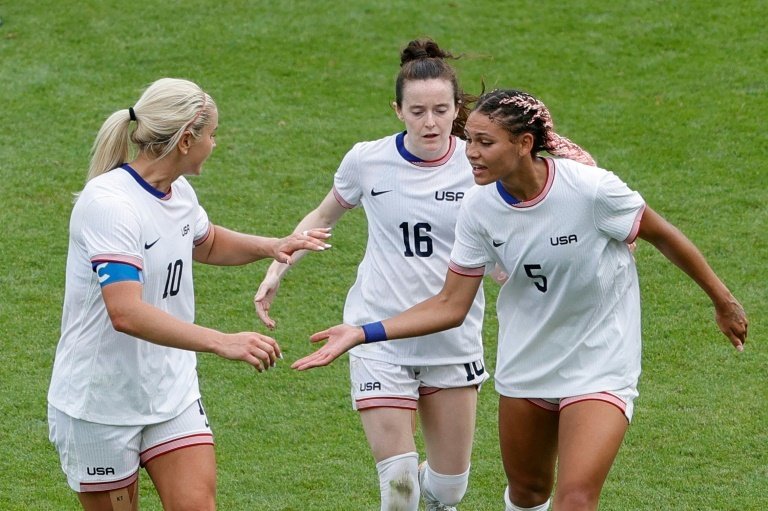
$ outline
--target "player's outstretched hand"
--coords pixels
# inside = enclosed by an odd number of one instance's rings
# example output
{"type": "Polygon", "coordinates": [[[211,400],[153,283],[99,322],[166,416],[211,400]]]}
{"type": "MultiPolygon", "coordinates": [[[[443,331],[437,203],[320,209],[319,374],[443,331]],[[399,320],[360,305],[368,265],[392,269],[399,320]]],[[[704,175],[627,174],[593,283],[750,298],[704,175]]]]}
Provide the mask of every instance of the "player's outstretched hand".
{"type": "Polygon", "coordinates": [[[216,347],[215,354],[231,360],[241,360],[248,363],[261,372],[275,366],[277,359],[282,357],[281,351],[277,342],[269,336],[254,332],[242,332],[233,334],[224,334],[223,341],[216,347]]]}
{"type": "Polygon", "coordinates": [[[275,298],[281,282],[280,278],[267,272],[267,274],[261,283],[254,297],[254,304],[257,315],[264,325],[268,327],[270,330],[274,330],[276,323],[269,315],[271,305],[275,298]]]}
{"type": "Polygon", "coordinates": [[[344,324],[340,324],[323,331],[315,333],[310,337],[310,341],[314,343],[327,339],[326,343],[316,351],[309,355],[293,363],[291,367],[298,370],[304,370],[327,365],[353,347],[362,343],[364,339],[364,334],[361,327],[355,327],[344,324]]]}
{"type": "Polygon", "coordinates": [[[720,306],[716,306],[715,317],[717,323],[720,329],[738,351],[743,351],[746,342],[748,330],[748,321],[744,310],[741,304],[733,297],[731,300],[720,306]]]}
{"type": "Polygon", "coordinates": [[[275,250],[274,259],[281,263],[292,264],[292,256],[296,251],[305,250],[322,251],[332,247],[326,241],[331,235],[330,228],[314,228],[300,233],[294,233],[287,237],[278,240],[275,250]]]}

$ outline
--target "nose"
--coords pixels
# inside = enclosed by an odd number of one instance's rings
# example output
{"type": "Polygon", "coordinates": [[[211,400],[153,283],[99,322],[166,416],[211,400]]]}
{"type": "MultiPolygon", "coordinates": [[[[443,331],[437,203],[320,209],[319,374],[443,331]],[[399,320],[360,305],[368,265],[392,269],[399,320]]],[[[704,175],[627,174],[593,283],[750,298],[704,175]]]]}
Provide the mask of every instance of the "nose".
{"type": "Polygon", "coordinates": [[[465,153],[467,157],[470,161],[477,158],[479,155],[477,150],[475,146],[472,142],[467,142],[465,148],[465,153]]]}
{"type": "Polygon", "coordinates": [[[425,126],[430,127],[436,126],[435,125],[434,116],[432,112],[427,112],[425,122],[425,126]]]}

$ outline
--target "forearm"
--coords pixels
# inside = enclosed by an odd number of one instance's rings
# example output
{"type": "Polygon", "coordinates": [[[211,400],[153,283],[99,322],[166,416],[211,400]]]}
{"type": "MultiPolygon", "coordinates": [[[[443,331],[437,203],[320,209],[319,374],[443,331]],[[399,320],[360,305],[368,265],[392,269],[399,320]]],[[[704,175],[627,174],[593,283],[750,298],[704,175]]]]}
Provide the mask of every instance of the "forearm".
{"type": "Polygon", "coordinates": [[[274,257],[280,240],[276,238],[258,236],[236,232],[219,226],[214,226],[215,231],[213,241],[205,257],[205,262],[209,264],[226,266],[231,265],[244,265],[261,259],[274,257]]]}
{"type": "MultiPolygon", "coordinates": [[[[305,216],[294,228],[293,233],[300,233],[317,228],[332,228],[347,210],[339,205],[331,191],[326,196],[319,206],[305,216]]],[[[270,265],[267,271],[268,276],[275,277],[281,280],[287,271],[309,252],[307,249],[295,252],[292,256],[293,261],[291,265],[275,261],[270,265]]]]}
{"type": "Polygon", "coordinates": [[[734,298],[724,283],[720,280],[696,246],[680,231],[649,208],[644,215],[641,224],[640,236],[651,243],[669,260],[684,272],[702,288],[716,306],[732,302],[734,298]]]}
{"type": "Polygon", "coordinates": [[[463,322],[469,310],[467,304],[451,300],[442,294],[438,294],[389,319],[382,321],[388,339],[398,339],[422,336],[460,326],[463,322]]]}
{"type": "Polygon", "coordinates": [[[160,345],[192,351],[218,353],[218,349],[222,343],[224,334],[216,330],[204,327],[183,321],[155,307],[143,302],[138,302],[129,307],[122,307],[118,310],[110,311],[110,318],[115,330],[160,345]]]}

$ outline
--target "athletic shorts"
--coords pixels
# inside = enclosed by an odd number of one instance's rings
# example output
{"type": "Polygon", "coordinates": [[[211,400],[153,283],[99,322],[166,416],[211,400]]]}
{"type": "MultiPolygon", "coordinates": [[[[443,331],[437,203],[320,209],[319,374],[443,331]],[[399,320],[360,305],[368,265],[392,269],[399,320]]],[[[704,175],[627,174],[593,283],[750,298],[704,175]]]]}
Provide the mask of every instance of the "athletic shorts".
{"type": "Polygon", "coordinates": [[[594,400],[603,401],[614,405],[624,414],[628,422],[632,420],[634,405],[634,400],[638,395],[635,385],[616,391],[607,391],[567,397],[558,399],[546,398],[525,398],[530,402],[540,407],[551,411],[558,412],[567,406],[579,402],[589,400],[594,400]]]}
{"type": "Polygon", "coordinates": [[[428,395],[443,389],[475,386],[479,390],[481,386],[490,376],[481,359],[471,363],[431,366],[406,366],[349,355],[352,403],[355,410],[382,407],[402,408],[416,410],[419,396],[428,395]]]}
{"type": "Polygon", "coordinates": [[[77,492],[93,492],[110,491],[126,487],[137,480],[139,467],[156,457],[178,449],[198,445],[214,445],[213,436],[201,401],[197,400],[178,416],[165,422],[150,425],[128,426],[99,424],[74,418],[49,405],[48,414],[50,439],[59,453],[62,469],[66,475],[70,487],[77,492]]]}

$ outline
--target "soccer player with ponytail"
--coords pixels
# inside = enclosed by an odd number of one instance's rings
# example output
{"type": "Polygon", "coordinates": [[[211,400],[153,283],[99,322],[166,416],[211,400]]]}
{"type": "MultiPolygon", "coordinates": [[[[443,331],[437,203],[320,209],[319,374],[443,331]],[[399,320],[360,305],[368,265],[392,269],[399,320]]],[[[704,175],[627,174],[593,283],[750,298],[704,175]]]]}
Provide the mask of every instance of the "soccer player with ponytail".
{"type": "Polygon", "coordinates": [[[699,285],[713,303],[717,325],[738,351],[743,350],[749,324],[743,309],[692,242],[645,203],[641,196],[609,171],[596,167],[593,158],[575,143],[555,133],[550,113],[539,99],[518,90],[495,90],[481,96],[466,123],[467,153],[476,185],[466,196],[459,217],[449,270],[442,291],[396,316],[373,324],[336,326],[311,336],[313,341],[328,340],[321,348],[292,365],[301,370],[328,364],[340,354],[359,344],[425,335],[462,325],[486,268],[499,263],[509,276],[499,293],[497,308],[499,331],[495,386],[499,394],[499,429],[501,453],[508,484],[503,496],[507,511],[534,510],[576,511],[597,509],[601,490],[631,419],[641,366],[640,292],[637,271],[628,244],[638,238],[648,241],[699,285]]]}
{"type": "Polygon", "coordinates": [[[199,175],[214,146],[219,112],[211,96],[196,84],[187,80],[164,78],[151,83],[133,106],[113,112],[104,122],[95,140],[87,182],[77,197],[71,214],[62,324],[48,395],[49,434],[69,483],[86,511],[135,511],[138,507],[139,467],[146,467],[165,509],[215,510],[216,476],[213,435],[200,397],[195,352],[211,352],[228,359],[245,361],[261,372],[274,365],[281,352],[274,339],[256,332],[225,333],[194,324],[193,261],[217,265],[241,265],[269,257],[287,264],[296,250],[323,250],[328,233],[322,229],[278,239],[237,233],[210,222],[186,176],[199,175]]]}

